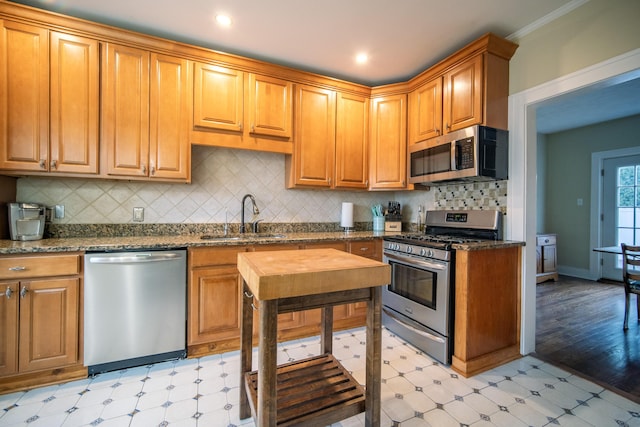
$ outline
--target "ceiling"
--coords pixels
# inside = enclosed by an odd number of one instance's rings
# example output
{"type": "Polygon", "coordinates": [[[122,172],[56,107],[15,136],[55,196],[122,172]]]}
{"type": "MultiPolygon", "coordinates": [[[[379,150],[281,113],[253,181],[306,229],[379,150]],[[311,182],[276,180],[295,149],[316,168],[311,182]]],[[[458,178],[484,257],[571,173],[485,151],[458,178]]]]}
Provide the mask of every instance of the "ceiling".
{"type": "MultiPolygon", "coordinates": [[[[519,37],[583,4],[586,0],[345,0],[300,1],[293,0],[11,0],[19,3],[225,52],[249,57],[371,86],[405,81],[488,32],[517,41],[519,37]],[[215,23],[215,15],[228,14],[232,20],[230,28],[222,28],[215,23]],[[368,53],[369,61],[362,66],[355,62],[356,53],[368,53]]],[[[537,110],[538,132],[549,133],[640,113],[640,79],[636,79],[621,85],[601,85],[556,98],[537,110]]]]}
{"type": "Polygon", "coordinates": [[[372,86],[403,81],[415,75],[488,32],[507,37],[561,9],[570,9],[572,4],[582,4],[584,0],[362,0],[324,0],[320,1],[284,0],[12,0],[20,3],[222,51],[293,67],[372,86]],[[229,28],[222,28],[215,23],[215,16],[221,13],[230,15],[233,23],[229,28]],[[366,65],[357,65],[354,58],[358,52],[367,52],[370,59],[366,65]]]}

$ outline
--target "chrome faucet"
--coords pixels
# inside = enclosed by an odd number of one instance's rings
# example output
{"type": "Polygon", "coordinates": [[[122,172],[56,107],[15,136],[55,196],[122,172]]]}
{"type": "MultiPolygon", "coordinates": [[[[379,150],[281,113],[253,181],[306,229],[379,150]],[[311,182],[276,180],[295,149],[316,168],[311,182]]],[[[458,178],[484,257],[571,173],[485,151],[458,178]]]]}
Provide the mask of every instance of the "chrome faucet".
{"type": "Polygon", "coordinates": [[[246,230],[245,219],[244,215],[245,209],[245,202],[247,198],[250,198],[253,208],[253,212],[254,216],[259,214],[259,210],[256,204],[256,202],[254,196],[250,194],[246,194],[242,199],[241,206],[241,221],[240,228],[239,232],[243,234],[246,230]]]}

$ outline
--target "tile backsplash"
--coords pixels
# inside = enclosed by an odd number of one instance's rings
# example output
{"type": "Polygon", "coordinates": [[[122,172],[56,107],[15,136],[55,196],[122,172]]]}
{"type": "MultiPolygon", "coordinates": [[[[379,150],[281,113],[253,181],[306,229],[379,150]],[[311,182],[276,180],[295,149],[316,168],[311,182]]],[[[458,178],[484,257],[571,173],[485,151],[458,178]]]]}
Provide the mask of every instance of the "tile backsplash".
{"type": "MultiPolygon", "coordinates": [[[[91,179],[39,178],[34,177],[20,178],[17,184],[17,200],[42,203],[48,206],[65,205],[65,218],[53,220],[57,224],[114,224],[133,223],[133,208],[144,207],[144,223],[186,224],[223,223],[226,217],[230,223],[238,223],[240,219],[241,199],[247,193],[253,194],[260,210],[259,218],[268,223],[340,222],[342,201],[354,202],[354,222],[372,221],[370,206],[380,203],[384,206],[391,200],[399,201],[403,207],[403,222],[415,222],[418,204],[428,209],[506,209],[506,181],[432,187],[430,191],[406,191],[390,192],[295,190],[285,188],[284,155],[280,154],[209,147],[193,146],[192,151],[192,184],[115,181],[91,179]]],[[[251,221],[251,210],[247,205],[246,218],[251,221]]]]}

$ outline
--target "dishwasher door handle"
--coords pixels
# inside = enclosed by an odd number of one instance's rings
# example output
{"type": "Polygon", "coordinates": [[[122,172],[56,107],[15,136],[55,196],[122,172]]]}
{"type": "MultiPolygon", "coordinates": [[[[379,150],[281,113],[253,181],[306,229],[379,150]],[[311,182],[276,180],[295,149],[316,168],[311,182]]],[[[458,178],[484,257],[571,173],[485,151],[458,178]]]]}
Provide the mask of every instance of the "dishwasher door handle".
{"type": "Polygon", "coordinates": [[[166,254],[141,253],[139,254],[133,254],[109,256],[110,255],[100,256],[93,256],[89,258],[89,262],[93,264],[120,264],[162,262],[182,259],[181,255],[172,253],[166,254]]]}

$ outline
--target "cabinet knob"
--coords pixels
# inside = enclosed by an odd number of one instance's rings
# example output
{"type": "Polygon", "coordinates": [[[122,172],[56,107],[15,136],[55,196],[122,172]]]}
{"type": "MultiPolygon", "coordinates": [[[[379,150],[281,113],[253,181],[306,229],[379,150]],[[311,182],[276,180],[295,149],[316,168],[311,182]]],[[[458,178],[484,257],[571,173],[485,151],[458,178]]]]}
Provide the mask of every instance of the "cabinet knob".
{"type": "Polygon", "coordinates": [[[7,286],[7,287],[4,293],[7,299],[10,299],[13,293],[13,289],[12,291],[11,287],[7,286]]]}
{"type": "Polygon", "coordinates": [[[151,176],[155,175],[155,170],[156,172],[155,166],[151,166],[150,173],[150,175],[153,175],[151,176]]]}
{"type": "Polygon", "coordinates": [[[251,133],[254,133],[255,131],[255,126],[252,124],[250,129],[251,133]]]}
{"type": "Polygon", "coordinates": [[[239,123],[239,130],[242,131],[243,131],[243,124],[241,123],[239,123]]]}
{"type": "Polygon", "coordinates": [[[40,168],[42,169],[46,169],[46,163],[44,159],[41,159],[39,163],[40,168]]]}
{"type": "Polygon", "coordinates": [[[27,294],[29,291],[26,286],[23,286],[20,292],[21,299],[22,298],[24,298],[27,294]]]}
{"type": "Polygon", "coordinates": [[[143,164],[142,167],[142,173],[146,175],[147,171],[146,165],[143,164]]]}
{"type": "Polygon", "coordinates": [[[52,160],[50,163],[51,170],[52,169],[56,169],[57,167],[57,160],[52,160]]]}

